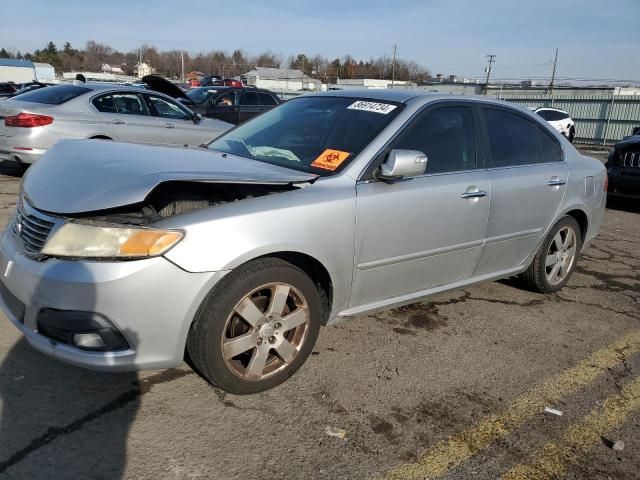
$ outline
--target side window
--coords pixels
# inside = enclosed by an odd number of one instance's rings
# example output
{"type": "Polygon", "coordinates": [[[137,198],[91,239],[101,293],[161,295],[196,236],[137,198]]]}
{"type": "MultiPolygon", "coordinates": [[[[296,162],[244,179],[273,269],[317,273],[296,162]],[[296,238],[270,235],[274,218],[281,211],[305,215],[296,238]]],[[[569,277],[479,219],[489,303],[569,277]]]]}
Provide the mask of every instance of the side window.
{"type": "Polygon", "coordinates": [[[113,93],[112,97],[118,114],[143,115],[148,116],[149,114],[147,107],[141,95],[134,93],[113,93]]]}
{"type": "Polygon", "coordinates": [[[243,95],[242,94],[241,105],[249,106],[252,106],[259,105],[258,95],[254,92],[249,91],[245,91],[243,95]]]}
{"type": "Polygon", "coordinates": [[[549,120],[549,113],[551,113],[547,110],[541,110],[536,113],[541,117],[546,120],[549,120]]]}
{"type": "Polygon", "coordinates": [[[544,163],[560,161],[562,160],[561,149],[557,142],[546,132],[542,128],[538,128],[538,134],[540,147],[541,161],[544,163]]]}
{"type": "Polygon", "coordinates": [[[426,173],[437,173],[462,171],[476,168],[476,155],[474,125],[472,110],[468,107],[455,107],[451,106],[435,109],[421,115],[408,126],[393,143],[392,148],[401,149],[420,150],[428,156],[426,173]]]}
{"type": "Polygon", "coordinates": [[[557,120],[564,120],[569,118],[569,115],[566,113],[560,112],[556,112],[558,117],[557,120]]]}
{"type": "Polygon", "coordinates": [[[273,97],[269,94],[263,93],[258,93],[261,105],[269,105],[269,106],[273,105],[277,105],[277,103],[273,97]]]}
{"type": "Polygon", "coordinates": [[[218,96],[212,100],[213,106],[231,106],[236,105],[235,95],[235,91],[230,91],[218,96]]]}
{"type": "Polygon", "coordinates": [[[486,125],[491,155],[491,167],[504,167],[521,165],[536,164],[540,162],[540,153],[537,136],[536,126],[530,121],[519,115],[502,110],[487,108],[482,108],[486,125]]]}
{"type": "Polygon", "coordinates": [[[113,99],[111,95],[104,95],[94,98],[92,101],[92,103],[97,110],[104,113],[117,113],[116,106],[113,99]]]}
{"type": "Polygon", "coordinates": [[[186,111],[176,104],[164,98],[152,95],[148,95],[147,98],[154,112],[154,116],[165,118],[183,120],[190,119],[190,115],[186,111]]]}

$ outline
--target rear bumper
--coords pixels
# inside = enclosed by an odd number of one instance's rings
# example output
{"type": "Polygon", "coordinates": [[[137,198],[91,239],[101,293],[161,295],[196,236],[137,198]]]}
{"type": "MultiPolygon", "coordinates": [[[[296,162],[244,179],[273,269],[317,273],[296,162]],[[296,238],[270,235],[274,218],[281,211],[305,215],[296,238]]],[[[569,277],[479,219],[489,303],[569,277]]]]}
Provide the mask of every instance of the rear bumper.
{"type": "Polygon", "coordinates": [[[640,198],[640,175],[622,175],[613,173],[609,173],[608,195],[623,198],[640,198]]]}
{"type": "Polygon", "coordinates": [[[10,161],[23,164],[34,164],[40,157],[46,153],[47,149],[35,149],[35,148],[27,150],[23,148],[4,147],[0,146],[0,161],[10,161]]]}
{"type": "Polygon", "coordinates": [[[7,228],[0,240],[0,306],[11,322],[21,331],[32,346],[43,353],[75,365],[96,370],[121,371],[176,367],[183,359],[186,339],[191,322],[202,300],[225,272],[188,273],[162,257],[128,262],[95,262],[52,259],[38,262],[24,255],[13,233],[7,228]],[[91,351],[57,341],[38,332],[37,317],[45,309],[81,312],[93,312],[107,319],[127,341],[128,349],[116,351],[91,351]]]}

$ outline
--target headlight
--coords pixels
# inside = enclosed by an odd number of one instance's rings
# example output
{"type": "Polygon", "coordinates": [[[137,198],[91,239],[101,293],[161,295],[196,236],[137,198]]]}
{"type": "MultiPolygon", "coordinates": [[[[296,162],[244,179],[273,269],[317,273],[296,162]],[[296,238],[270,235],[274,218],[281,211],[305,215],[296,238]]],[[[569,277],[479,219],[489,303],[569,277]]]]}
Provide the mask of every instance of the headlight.
{"type": "Polygon", "coordinates": [[[104,227],[75,223],[66,223],[54,233],[46,242],[41,252],[46,255],[62,257],[109,258],[143,258],[161,255],[167,251],[183,238],[183,233],[178,231],[136,228],[104,227]]]}

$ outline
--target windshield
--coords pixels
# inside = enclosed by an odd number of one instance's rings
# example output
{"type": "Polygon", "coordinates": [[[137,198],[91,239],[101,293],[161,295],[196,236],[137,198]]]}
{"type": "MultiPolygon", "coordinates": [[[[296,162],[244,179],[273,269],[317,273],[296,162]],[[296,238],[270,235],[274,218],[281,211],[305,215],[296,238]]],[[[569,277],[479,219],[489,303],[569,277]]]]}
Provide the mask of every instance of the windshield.
{"type": "Polygon", "coordinates": [[[215,90],[211,90],[210,86],[205,88],[197,88],[189,90],[186,94],[189,98],[191,100],[195,103],[201,103],[205,101],[208,95],[209,91],[215,92],[215,90]]]}
{"type": "Polygon", "coordinates": [[[60,105],[82,94],[90,91],[89,88],[71,85],[57,85],[35,90],[31,90],[13,97],[14,100],[55,105],[60,105]]]}
{"type": "Polygon", "coordinates": [[[339,97],[302,97],[290,101],[261,115],[220,137],[208,145],[209,149],[232,154],[260,161],[320,175],[330,175],[341,170],[367,146],[398,113],[402,107],[399,103],[339,97]]]}

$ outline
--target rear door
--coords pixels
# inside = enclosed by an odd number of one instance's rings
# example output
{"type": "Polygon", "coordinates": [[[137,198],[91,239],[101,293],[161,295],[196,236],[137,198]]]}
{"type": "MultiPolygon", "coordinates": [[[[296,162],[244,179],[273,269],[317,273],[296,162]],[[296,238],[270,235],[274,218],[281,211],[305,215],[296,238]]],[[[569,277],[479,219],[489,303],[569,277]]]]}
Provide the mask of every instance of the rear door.
{"type": "Polygon", "coordinates": [[[259,93],[251,90],[244,90],[241,97],[240,102],[240,109],[239,122],[241,123],[250,119],[267,109],[267,107],[260,104],[260,99],[258,94],[259,93]]]}
{"type": "Polygon", "coordinates": [[[491,197],[491,187],[488,174],[484,169],[482,154],[476,143],[480,137],[477,113],[470,103],[443,102],[422,112],[385,148],[376,161],[380,164],[392,148],[423,151],[428,157],[425,175],[390,184],[376,181],[370,172],[357,185],[356,268],[351,299],[352,306],[444,285],[468,278],[474,273],[484,242],[491,197]]]}
{"type": "Polygon", "coordinates": [[[98,111],[100,115],[110,126],[116,140],[149,143],[164,143],[164,126],[159,119],[151,116],[147,105],[141,93],[135,92],[112,92],[96,96],[92,100],[92,104],[98,111]]]}
{"type": "Polygon", "coordinates": [[[563,160],[560,144],[544,127],[516,110],[495,106],[485,106],[481,108],[486,136],[486,155],[488,159],[492,195],[486,242],[476,271],[477,275],[508,270],[522,264],[536,247],[555,217],[563,199],[569,174],[567,166],[563,160]]]}

